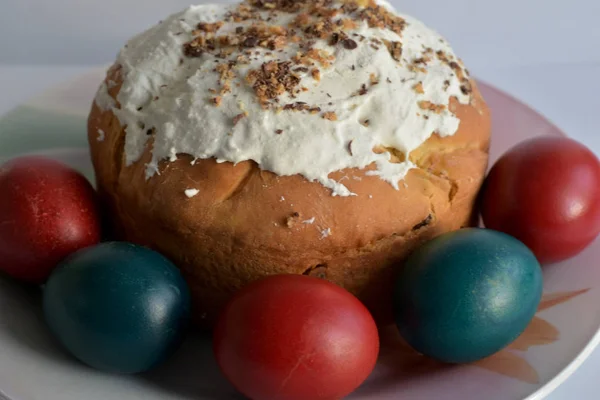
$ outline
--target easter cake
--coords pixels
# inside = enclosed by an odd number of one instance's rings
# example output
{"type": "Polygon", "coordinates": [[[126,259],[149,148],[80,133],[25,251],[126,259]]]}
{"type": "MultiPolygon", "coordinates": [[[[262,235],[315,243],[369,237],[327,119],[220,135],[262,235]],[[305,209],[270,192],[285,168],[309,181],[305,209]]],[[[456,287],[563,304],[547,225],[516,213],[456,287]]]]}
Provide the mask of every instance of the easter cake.
{"type": "Polygon", "coordinates": [[[195,316],[210,326],[234,291],[262,276],[278,274],[302,274],[324,278],[349,290],[365,303],[380,322],[387,319],[394,272],[413,249],[436,236],[476,223],[475,203],[488,163],[490,120],[488,109],[467,69],[442,37],[411,17],[396,13],[387,2],[354,0],[249,0],[237,5],[197,5],[173,15],[127,42],[99,88],[88,120],[88,137],[101,201],[115,236],[162,252],[181,269],[191,291],[195,316]]]}

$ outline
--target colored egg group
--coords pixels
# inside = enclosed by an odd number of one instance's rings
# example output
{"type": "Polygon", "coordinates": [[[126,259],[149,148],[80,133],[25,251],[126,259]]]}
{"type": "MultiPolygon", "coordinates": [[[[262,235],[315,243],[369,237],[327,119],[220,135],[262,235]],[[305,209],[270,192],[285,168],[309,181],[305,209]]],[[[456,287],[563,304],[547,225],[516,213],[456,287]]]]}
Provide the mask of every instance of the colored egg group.
{"type": "Polygon", "coordinates": [[[190,307],[190,295],[189,290],[178,269],[168,260],[156,252],[131,244],[114,242],[102,244],[76,252],[57,267],[44,288],[43,302],[45,318],[51,330],[68,351],[83,362],[100,370],[123,373],[135,373],[147,370],[162,362],[176,350],[182,340],[189,319],[190,307]]]}
{"type": "Polygon", "coordinates": [[[394,293],[394,310],[396,322],[401,334],[412,347],[421,353],[441,361],[451,363],[462,363],[475,361],[491,355],[507,346],[523,332],[535,314],[542,295],[542,273],[539,263],[531,251],[518,240],[508,235],[492,230],[471,228],[445,234],[422,246],[409,257],[395,284],[394,293]]]}

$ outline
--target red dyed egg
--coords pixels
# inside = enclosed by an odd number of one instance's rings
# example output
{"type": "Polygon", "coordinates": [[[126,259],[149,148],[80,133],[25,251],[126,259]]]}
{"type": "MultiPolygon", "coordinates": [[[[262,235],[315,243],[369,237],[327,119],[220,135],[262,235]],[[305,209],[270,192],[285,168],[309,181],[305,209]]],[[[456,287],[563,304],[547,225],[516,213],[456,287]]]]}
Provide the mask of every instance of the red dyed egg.
{"type": "Polygon", "coordinates": [[[77,250],[98,243],[101,237],[101,224],[97,209],[94,190],[86,178],[73,169],[57,161],[41,157],[27,156],[11,160],[0,167],[0,270],[18,279],[34,283],[43,283],[58,263],[67,256],[77,250]]]}
{"type": "Polygon", "coordinates": [[[583,145],[571,139],[562,137],[539,137],[523,142],[506,152],[495,164],[487,177],[483,192],[482,216],[486,227],[503,232],[515,237],[524,243],[533,251],[540,262],[546,264],[561,261],[574,256],[587,247],[600,234],[600,162],[594,153],[583,145]]]}
{"type": "Polygon", "coordinates": [[[239,391],[254,400],[335,400],[343,398],[361,385],[374,368],[379,350],[379,340],[376,324],[365,306],[355,297],[340,287],[321,279],[298,275],[276,275],[259,280],[241,289],[232,299],[221,315],[214,335],[214,352],[222,372],[239,391]]]}

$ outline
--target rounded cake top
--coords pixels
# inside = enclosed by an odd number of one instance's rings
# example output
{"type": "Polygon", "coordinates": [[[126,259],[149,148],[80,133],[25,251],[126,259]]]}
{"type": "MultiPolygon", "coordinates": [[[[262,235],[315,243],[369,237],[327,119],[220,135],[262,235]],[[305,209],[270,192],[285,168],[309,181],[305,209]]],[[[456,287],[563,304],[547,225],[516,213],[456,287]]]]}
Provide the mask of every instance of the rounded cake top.
{"type": "Polygon", "coordinates": [[[175,160],[178,154],[188,154],[197,159],[215,158],[220,162],[238,162],[252,160],[261,168],[283,176],[299,174],[310,180],[315,180],[332,190],[333,195],[347,196],[354,194],[341,183],[330,178],[329,173],[348,168],[363,168],[375,163],[376,168],[366,173],[378,176],[396,187],[413,165],[406,156],[435,133],[441,136],[454,135],[461,123],[450,109],[450,98],[469,105],[472,90],[468,73],[447,43],[437,34],[413,18],[398,14],[386,2],[361,0],[248,0],[238,5],[207,5],[193,6],[170,17],[129,41],[121,51],[116,63],[121,69],[122,85],[115,102],[107,91],[114,82],[103,83],[96,97],[96,104],[105,110],[111,109],[126,128],[125,159],[128,165],[140,159],[149,138],[153,138],[152,160],[147,166],[147,178],[158,172],[158,163],[165,159],[175,160]]]}

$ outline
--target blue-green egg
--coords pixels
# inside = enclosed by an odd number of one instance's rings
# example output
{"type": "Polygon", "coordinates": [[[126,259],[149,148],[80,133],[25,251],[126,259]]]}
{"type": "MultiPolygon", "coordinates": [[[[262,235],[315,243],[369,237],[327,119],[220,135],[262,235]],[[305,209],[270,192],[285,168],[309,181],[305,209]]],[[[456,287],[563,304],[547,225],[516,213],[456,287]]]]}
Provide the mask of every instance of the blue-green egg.
{"type": "Polygon", "coordinates": [[[84,363],[101,370],[120,373],[136,373],[148,370],[165,360],[175,351],[181,342],[190,317],[190,292],[178,269],[167,259],[154,251],[128,243],[112,242],[80,250],[68,258],[53,272],[44,289],[43,303],[45,318],[51,330],[68,351],[84,363]]]}
{"type": "Polygon", "coordinates": [[[540,265],[534,255],[523,243],[508,235],[493,230],[470,228],[441,235],[417,249],[407,260],[395,283],[394,292],[394,312],[397,326],[404,339],[418,352],[447,363],[463,363],[472,362],[494,354],[509,345],[524,331],[534,316],[541,299],[543,283],[540,265]]]}

